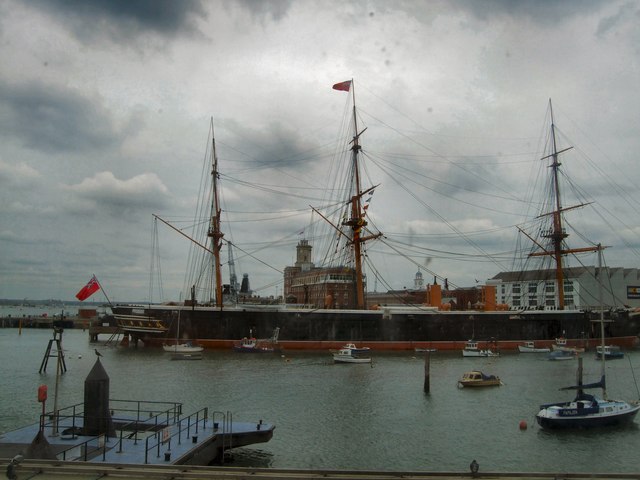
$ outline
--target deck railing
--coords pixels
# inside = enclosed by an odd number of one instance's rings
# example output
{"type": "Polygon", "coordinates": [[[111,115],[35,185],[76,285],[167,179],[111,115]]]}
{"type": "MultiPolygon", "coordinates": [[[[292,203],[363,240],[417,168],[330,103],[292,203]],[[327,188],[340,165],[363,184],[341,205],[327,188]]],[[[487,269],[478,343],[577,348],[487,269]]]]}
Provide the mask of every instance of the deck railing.
{"type": "MultiPolygon", "coordinates": [[[[181,445],[183,433],[186,439],[190,439],[196,444],[197,438],[200,428],[204,430],[208,419],[208,408],[205,407],[173,424],[177,426],[177,431],[171,432],[171,424],[167,424],[166,427],[156,431],[154,435],[146,438],[145,443],[145,456],[144,463],[149,464],[149,453],[155,449],[157,458],[161,457],[161,446],[166,445],[165,458],[168,462],[170,456],[172,441],[177,441],[178,445],[181,445]]],[[[212,428],[217,429],[215,422],[212,428]]]]}

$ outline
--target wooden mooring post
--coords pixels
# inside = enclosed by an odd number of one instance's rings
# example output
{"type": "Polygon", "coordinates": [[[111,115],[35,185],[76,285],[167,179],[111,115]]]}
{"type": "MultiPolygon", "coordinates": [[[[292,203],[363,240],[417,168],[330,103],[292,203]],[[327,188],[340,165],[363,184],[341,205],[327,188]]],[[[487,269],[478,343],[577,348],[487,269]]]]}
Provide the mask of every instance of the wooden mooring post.
{"type": "Polygon", "coordinates": [[[425,393],[430,393],[430,352],[426,351],[425,354],[424,377],[424,384],[423,388],[425,393]]]}

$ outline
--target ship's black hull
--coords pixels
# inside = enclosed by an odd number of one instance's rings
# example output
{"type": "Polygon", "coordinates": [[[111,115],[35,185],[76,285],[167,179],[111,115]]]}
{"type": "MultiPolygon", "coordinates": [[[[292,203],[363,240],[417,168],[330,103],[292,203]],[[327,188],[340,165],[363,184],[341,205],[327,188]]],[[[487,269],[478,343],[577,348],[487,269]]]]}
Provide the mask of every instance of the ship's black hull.
{"type": "MultiPolygon", "coordinates": [[[[560,336],[576,339],[599,338],[599,321],[588,312],[576,311],[538,311],[520,312],[506,311],[484,312],[477,311],[445,312],[424,309],[390,308],[373,311],[339,310],[319,310],[251,307],[243,308],[184,307],[159,305],[149,307],[124,305],[112,307],[114,314],[142,314],[161,320],[169,327],[169,336],[175,333],[179,311],[181,333],[186,337],[199,340],[230,341],[240,339],[251,334],[256,337],[268,338],[276,328],[280,328],[279,341],[283,343],[310,342],[351,342],[384,343],[407,346],[427,342],[464,342],[471,338],[487,341],[553,340],[560,336]]],[[[606,337],[636,337],[640,332],[640,321],[624,312],[614,312],[606,326],[606,337]]]]}

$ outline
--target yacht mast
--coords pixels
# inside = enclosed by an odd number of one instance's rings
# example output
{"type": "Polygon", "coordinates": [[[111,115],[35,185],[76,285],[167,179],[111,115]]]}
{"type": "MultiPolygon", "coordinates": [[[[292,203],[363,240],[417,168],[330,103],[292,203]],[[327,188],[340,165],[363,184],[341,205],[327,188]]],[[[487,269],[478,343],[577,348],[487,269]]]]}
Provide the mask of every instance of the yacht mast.
{"type": "Polygon", "coordinates": [[[218,161],[215,146],[215,140],[213,118],[211,118],[212,158],[212,187],[213,191],[212,198],[210,226],[207,235],[211,239],[214,263],[215,283],[215,306],[222,308],[223,304],[222,289],[222,279],[221,270],[220,253],[222,246],[222,239],[224,235],[221,231],[220,224],[221,211],[219,201],[217,185],[217,181],[219,177],[218,168],[218,161]]]}
{"type": "Polygon", "coordinates": [[[603,248],[601,244],[597,244],[598,256],[598,277],[600,312],[600,317],[599,315],[600,323],[601,345],[600,359],[601,361],[601,372],[602,390],[603,398],[607,400],[605,376],[605,341],[604,318],[603,288],[602,285],[603,280],[602,257],[602,252],[603,248]]]}

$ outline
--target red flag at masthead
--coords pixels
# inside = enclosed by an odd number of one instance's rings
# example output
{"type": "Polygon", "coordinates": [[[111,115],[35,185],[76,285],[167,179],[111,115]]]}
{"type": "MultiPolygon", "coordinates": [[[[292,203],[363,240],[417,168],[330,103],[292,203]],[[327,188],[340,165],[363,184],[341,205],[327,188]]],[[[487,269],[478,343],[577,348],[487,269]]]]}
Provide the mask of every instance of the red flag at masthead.
{"type": "Polygon", "coordinates": [[[334,84],[332,88],[336,90],[349,91],[351,86],[351,80],[347,80],[349,81],[346,81],[334,84]]]}
{"type": "Polygon", "coordinates": [[[81,301],[83,301],[88,298],[100,289],[100,284],[94,274],[90,281],[76,294],[76,298],[81,301]]]}

